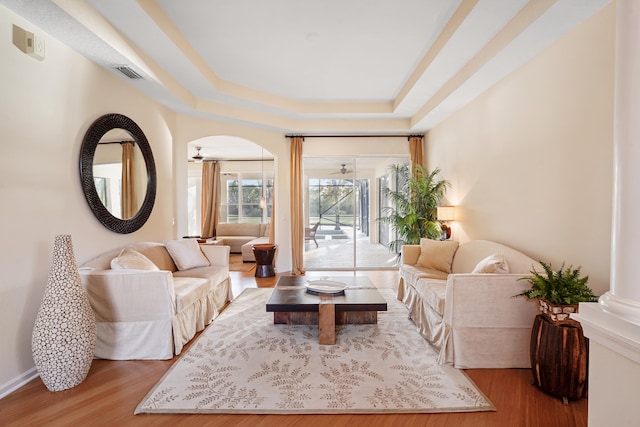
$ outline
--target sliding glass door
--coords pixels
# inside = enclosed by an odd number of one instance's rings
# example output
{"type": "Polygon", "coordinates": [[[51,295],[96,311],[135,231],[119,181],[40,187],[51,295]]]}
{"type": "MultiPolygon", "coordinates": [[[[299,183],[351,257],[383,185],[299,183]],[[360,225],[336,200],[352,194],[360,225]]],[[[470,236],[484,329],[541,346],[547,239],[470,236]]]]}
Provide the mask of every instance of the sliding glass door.
{"type": "Polygon", "coordinates": [[[305,269],[310,270],[330,270],[385,269],[396,268],[397,255],[389,251],[387,244],[389,240],[389,228],[378,221],[385,200],[382,194],[381,185],[391,185],[395,180],[389,176],[389,165],[408,162],[408,157],[354,156],[337,157],[305,157],[303,161],[304,170],[305,196],[305,206],[307,234],[305,241],[305,269]],[[311,231],[317,223],[316,232],[311,231]]]}

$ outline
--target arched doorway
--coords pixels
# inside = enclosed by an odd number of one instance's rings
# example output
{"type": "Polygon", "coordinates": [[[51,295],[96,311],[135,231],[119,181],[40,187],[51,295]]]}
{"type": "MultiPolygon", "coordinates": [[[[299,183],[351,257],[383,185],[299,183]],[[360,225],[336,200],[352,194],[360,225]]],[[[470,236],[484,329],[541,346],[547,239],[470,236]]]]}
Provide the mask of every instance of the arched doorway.
{"type": "Polygon", "coordinates": [[[187,145],[188,153],[187,184],[188,236],[201,236],[202,212],[202,169],[205,162],[217,162],[219,167],[220,202],[218,206],[219,222],[236,222],[269,223],[271,218],[273,189],[275,184],[273,162],[274,156],[258,144],[249,140],[233,136],[209,136],[191,142],[187,145]],[[264,206],[261,202],[264,197],[264,206]]]}

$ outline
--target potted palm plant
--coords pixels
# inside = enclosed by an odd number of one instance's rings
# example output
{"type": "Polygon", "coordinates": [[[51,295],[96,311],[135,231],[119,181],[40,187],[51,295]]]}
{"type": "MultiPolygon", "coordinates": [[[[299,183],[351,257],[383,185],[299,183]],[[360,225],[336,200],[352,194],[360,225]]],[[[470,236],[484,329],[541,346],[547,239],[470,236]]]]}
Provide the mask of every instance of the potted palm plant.
{"type": "Polygon", "coordinates": [[[531,270],[531,276],[522,277],[518,280],[527,280],[532,287],[515,296],[523,296],[530,299],[537,299],[541,311],[551,322],[561,322],[569,320],[569,315],[578,311],[578,303],[598,301],[592,290],[587,284],[589,276],[581,277],[580,267],[575,269],[571,266],[565,268],[564,262],[558,271],[554,271],[551,265],[540,261],[544,271],[531,270]]]}
{"type": "Polygon", "coordinates": [[[384,193],[390,201],[390,205],[382,208],[383,216],[378,220],[384,223],[390,224],[397,234],[397,238],[389,242],[389,249],[398,253],[403,244],[418,244],[421,238],[426,237],[433,239],[440,239],[442,235],[441,223],[437,219],[437,208],[449,184],[446,180],[438,179],[439,169],[437,168],[430,172],[420,165],[416,165],[412,175],[409,164],[390,165],[390,170],[397,178],[397,189],[384,188],[384,193]]]}

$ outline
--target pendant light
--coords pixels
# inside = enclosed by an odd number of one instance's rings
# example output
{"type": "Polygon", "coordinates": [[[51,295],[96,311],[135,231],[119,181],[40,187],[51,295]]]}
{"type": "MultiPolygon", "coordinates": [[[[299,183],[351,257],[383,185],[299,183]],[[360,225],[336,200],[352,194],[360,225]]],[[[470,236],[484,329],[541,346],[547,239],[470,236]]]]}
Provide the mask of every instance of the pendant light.
{"type": "Polygon", "coordinates": [[[264,193],[264,187],[265,189],[264,182],[264,149],[262,146],[261,165],[261,196],[259,201],[259,205],[260,209],[265,209],[266,207],[266,199],[264,193]]]}

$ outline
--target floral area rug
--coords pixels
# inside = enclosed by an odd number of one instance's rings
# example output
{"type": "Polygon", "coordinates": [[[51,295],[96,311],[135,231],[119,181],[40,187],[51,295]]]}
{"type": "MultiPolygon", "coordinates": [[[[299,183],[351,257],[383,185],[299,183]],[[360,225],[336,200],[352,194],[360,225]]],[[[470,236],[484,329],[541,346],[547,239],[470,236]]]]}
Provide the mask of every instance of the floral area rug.
{"type": "Polygon", "coordinates": [[[384,289],[380,291],[388,302],[388,312],[378,312],[378,325],[338,325],[336,345],[319,345],[318,340],[318,327],[313,325],[273,325],[273,313],[266,313],[266,303],[272,289],[246,289],[212,324],[211,324],[153,388],[137,407],[134,413],[225,413],[258,414],[421,413],[483,411],[496,410],[492,404],[462,372],[450,366],[436,364],[437,353],[419,334],[407,315],[407,311],[391,290],[384,289]]]}

